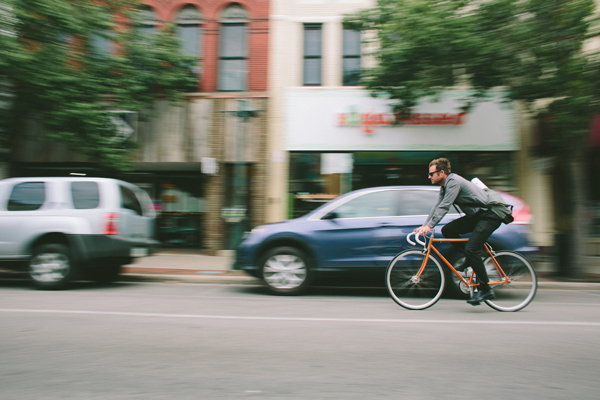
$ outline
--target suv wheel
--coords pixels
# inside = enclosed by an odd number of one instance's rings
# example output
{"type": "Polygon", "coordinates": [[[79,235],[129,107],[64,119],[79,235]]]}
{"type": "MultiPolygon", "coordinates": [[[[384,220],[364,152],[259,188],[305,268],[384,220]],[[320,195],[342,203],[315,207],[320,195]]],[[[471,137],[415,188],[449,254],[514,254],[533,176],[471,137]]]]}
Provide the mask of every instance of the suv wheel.
{"type": "Polygon", "coordinates": [[[293,247],[283,246],[274,248],[266,252],[262,258],[260,263],[262,279],[272,293],[283,295],[296,295],[305,291],[309,284],[312,274],[309,264],[309,260],[305,253],[293,247]]]}
{"type": "Polygon", "coordinates": [[[41,289],[60,289],[66,287],[73,277],[75,271],[68,248],[62,244],[54,243],[52,244],[44,244],[36,246],[33,253],[33,256],[29,262],[28,272],[35,286],[41,289]]]}

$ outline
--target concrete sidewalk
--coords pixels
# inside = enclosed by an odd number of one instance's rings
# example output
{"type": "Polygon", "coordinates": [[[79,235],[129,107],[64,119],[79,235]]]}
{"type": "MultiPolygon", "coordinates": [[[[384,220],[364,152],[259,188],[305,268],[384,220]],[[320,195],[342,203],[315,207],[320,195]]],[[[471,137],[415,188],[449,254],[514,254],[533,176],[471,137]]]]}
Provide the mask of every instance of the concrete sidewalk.
{"type": "Polygon", "coordinates": [[[231,271],[233,267],[235,252],[224,252],[224,254],[219,256],[210,256],[201,254],[172,251],[161,251],[151,256],[136,259],[134,263],[128,266],[132,268],[149,269],[171,269],[205,271],[231,271]]]}
{"type": "Polygon", "coordinates": [[[127,278],[150,280],[183,281],[214,283],[231,283],[256,284],[260,282],[242,271],[233,270],[235,252],[225,252],[218,256],[210,256],[196,253],[172,250],[160,251],[152,256],[136,259],[134,263],[124,266],[122,277],[127,278]]]}

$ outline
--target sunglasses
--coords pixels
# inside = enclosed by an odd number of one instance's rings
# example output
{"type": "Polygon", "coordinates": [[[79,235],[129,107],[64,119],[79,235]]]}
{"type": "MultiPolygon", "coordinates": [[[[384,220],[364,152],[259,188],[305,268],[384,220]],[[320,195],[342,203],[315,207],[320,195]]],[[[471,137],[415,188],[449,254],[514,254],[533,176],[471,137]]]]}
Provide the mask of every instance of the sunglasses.
{"type": "Polygon", "coordinates": [[[437,170],[433,172],[430,172],[428,175],[429,179],[430,178],[436,173],[443,171],[441,170],[437,170]]]}

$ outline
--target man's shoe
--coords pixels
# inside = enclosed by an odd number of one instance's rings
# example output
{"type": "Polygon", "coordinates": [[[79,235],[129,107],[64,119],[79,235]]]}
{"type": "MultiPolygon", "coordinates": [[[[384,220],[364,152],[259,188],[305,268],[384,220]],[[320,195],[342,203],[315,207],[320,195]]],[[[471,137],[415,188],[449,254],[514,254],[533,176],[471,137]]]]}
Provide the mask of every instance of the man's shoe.
{"type": "Polygon", "coordinates": [[[486,300],[491,300],[495,298],[495,294],[491,288],[487,291],[478,291],[471,299],[467,300],[468,303],[475,306],[486,300]]]}

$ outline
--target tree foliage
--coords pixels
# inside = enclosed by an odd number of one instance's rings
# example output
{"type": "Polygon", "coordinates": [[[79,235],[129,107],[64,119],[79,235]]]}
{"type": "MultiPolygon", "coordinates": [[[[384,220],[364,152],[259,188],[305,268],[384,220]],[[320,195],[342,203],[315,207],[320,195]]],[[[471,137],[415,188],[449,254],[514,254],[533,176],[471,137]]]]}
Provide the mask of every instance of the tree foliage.
{"type": "Polygon", "coordinates": [[[472,88],[472,95],[464,100],[466,109],[485,99],[489,90],[502,88],[507,101],[520,100],[534,113],[551,113],[551,128],[560,132],[557,148],[572,143],[571,135],[580,135],[588,128],[591,115],[598,112],[600,101],[599,79],[600,66],[597,54],[583,51],[584,44],[595,35],[594,0],[378,0],[377,6],[346,17],[345,23],[349,28],[375,32],[377,66],[364,72],[363,83],[374,92],[385,92],[398,101],[396,111],[410,112],[422,97],[434,96],[451,87],[464,86],[472,88]]]}
{"type": "Polygon", "coordinates": [[[140,111],[149,107],[156,98],[164,98],[179,101],[181,91],[192,88],[198,81],[189,73],[195,60],[180,54],[179,43],[172,26],[166,26],[152,34],[142,29],[139,12],[141,4],[136,0],[0,0],[0,93],[4,97],[0,128],[10,155],[15,153],[19,137],[27,133],[27,120],[38,120],[48,138],[67,143],[71,149],[108,168],[124,169],[129,163],[133,143],[115,140],[117,128],[110,121],[107,111],[114,110],[140,111]]]}

